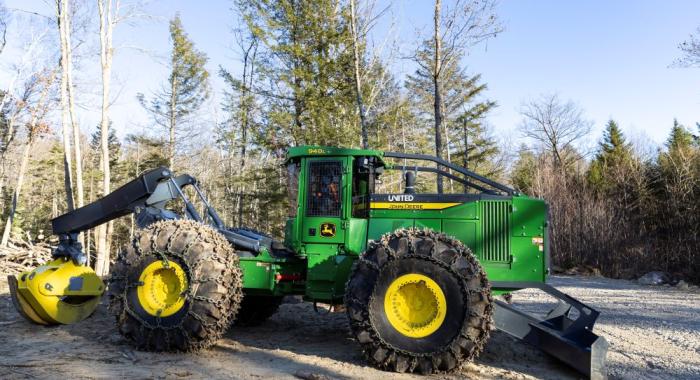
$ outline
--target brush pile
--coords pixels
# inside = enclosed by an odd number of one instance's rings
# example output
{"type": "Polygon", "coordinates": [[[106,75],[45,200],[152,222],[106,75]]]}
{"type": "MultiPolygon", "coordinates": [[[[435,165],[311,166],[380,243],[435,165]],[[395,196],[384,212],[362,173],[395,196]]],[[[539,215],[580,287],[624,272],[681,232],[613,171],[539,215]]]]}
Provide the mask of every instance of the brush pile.
{"type": "Polygon", "coordinates": [[[7,247],[0,247],[0,273],[7,274],[15,274],[24,271],[30,270],[40,265],[45,263],[51,259],[51,246],[45,242],[34,244],[21,240],[9,240],[7,247]]]}

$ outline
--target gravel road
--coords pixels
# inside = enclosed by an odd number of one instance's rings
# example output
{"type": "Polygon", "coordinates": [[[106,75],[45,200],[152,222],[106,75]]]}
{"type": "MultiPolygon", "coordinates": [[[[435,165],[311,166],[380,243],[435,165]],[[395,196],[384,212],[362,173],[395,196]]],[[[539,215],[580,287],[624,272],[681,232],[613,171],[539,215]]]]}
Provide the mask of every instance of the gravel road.
{"type": "MultiPolygon", "coordinates": [[[[316,314],[311,305],[304,303],[284,304],[278,313],[262,326],[251,328],[232,328],[216,347],[198,354],[171,354],[138,352],[130,348],[117,332],[103,302],[93,317],[79,324],[70,326],[44,327],[33,325],[20,318],[12,307],[6,283],[0,280],[0,378],[54,378],[58,379],[77,378],[105,379],[110,378],[175,378],[190,379],[209,378],[354,379],[491,379],[495,378],[516,379],[577,379],[578,375],[548,356],[497,331],[493,332],[486,350],[477,361],[452,374],[426,377],[381,372],[365,366],[357,345],[348,336],[344,313],[316,314]]],[[[602,311],[595,331],[609,340],[609,377],[613,379],[696,379],[700,378],[700,292],[695,288],[683,291],[668,287],[641,286],[633,282],[593,277],[571,277],[553,276],[550,284],[602,311]]],[[[549,300],[546,295],[537,291],[524,291],[514,294],[514,302],[530,312],[543,312],[549,300]]]]}

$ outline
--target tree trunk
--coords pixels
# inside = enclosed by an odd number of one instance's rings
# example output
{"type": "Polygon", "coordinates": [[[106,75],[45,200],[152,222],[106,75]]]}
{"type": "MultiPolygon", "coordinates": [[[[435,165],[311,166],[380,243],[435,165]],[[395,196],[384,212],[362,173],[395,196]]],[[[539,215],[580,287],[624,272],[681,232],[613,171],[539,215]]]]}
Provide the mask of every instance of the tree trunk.
{"type": "Polygon", "coordinates": [[[27,124],[28,136],[28,140],[21,157],[20,165],[15,186],[10,210],[0,242],[0,247],[5,247],[8,243],[11,231],[20,197],[25,175],[34,141],[38,133],[39,116],[47,98],[55,73],[52,73],[44,87],[34,109],[31,114],[31,118],[27,124]]]}
{"type": "MultiPolygon", "coordinates": [[[[2,199],[6,173],[6,162],[7,153],[14,137],[15,114],[9,118],[7,125],[7,131],[2,142],[2,151],[0,151],[0,199],[2,199]]],[[[5,103],[5,99],[0,103],[0,107],[3,107],[5,103]]],[[[0,209],[0,213],[4,213],[4,205],[0,209]]],[[[4,95],[7,96],[7,91],[4,95]]]]}
{"type": "MultiPolygon", "coordinates": [[[[441,129],[443,120],[442,109],[442,97],[440,81],[441,61],[441,46],[440,23],[441,0],[436,0],[434,14],[434,42],[435,46],[434,65],[433,79],[434,91],[434,116],[435,148],[437,158],[442,158],[442,142],[441,129]]],[[[442,176],[437,174],[437,193],[443,193],[443,180],[442,176]]]]}
{"type": "Polygon", "coordinates": [[[169,147],[168,156],[169,168],[174,171],[175,140],[176,116],[176,103],[177,81],[174,75],[171,81],[171,94],[169,116],[169,147]]]}
{"type": "Polygon", "coordinates": [[[30,155],[34,137],[30,136],[29,140],[26,145],[23,151],[19,170],[11,204],[10,209],[1,240],[0,241],[0,247],[4,247],[7,246],[15,216],[16,211],[24,180],[24,176],[30,155]]]}
{"type": "MultiPolygon", "coordinates": [[[[81,138],[80,130],[75,112],[74,87],[72,79],[72,63],[71,28],[70,16],[68,12],[65,15],[66,26],[65,35],[67,50],[67,83],[69,110],[71,126],[73,137],[75,161],[75,179],[77,204],[77,208],[83,207],[84,203],[83,170],[82,169],[81,138]]],[[[82,246],[85,246],[84,233],[80,232],[78,239],[82,246]]]]}
{"type": "Polygon", "coordinates": [[[68,95],[68,86],[67,39],[66,41],[67,26],[68,0],[56,0],[61,52],[60,64],[62,69],[61,78],[61,88],[60,92],[61,106],[63,144],[64,150],[64,184],[66,195],[67,210],[71,211],[75,208],[72,187],[73,183],[72,174],[71,134],[68,95]]]}
{"type": "MultiPolygon", "coordinates": [[[[68,67],[67,74],[68,93],[69,111],[71,126],[73,137],[75,161],[75,178],[77,205],[78,208],[84,206],[84,198],[83,175],[82,169],[81,138],[80,130],[75,113],[74,88],[72,78],[72,52],[69,31],[67,35],[68,52],[67,67],[68,67]]],[[[68,21],[67,26],[70,27],[70,21],[68,21]]]]}
{"type": "MultiPolygon", "coordinates": [[[[101,134],[101,159],[103,179],[102,188],[103,196],[109,195],[111,188],[111,173],[109,151],[109,98],[111,78],[112,56],[112,39],[113,25],[112,0],[98,0],[98,8],[100,20],[100,52],[102,76],[102,100],[100,130],[101,134]]],[[[97,252],[95,268],[96,272],[99,276],[106,276],[109,272],[109,264],[110,240],[108,236],[112,227],[113,229],[111,220],[107,225],[102,225],[97,228],[97,252]]]]}
{"type": "MultiPolygon", "coordinates": [[[[91,248],[92,238],[94,235],[95,246],[97,252],[99,237],[98,230],[99,232],[99,227],[93,230],[95,234],[91,234],[89,230],[87,233],[86,244],[84,248],[86,259],[85,266],[91,266],[91,248]]],[[[89,204],[95,200],[95,186],[94,171],[90,170],[89,181],[89,185],[88,200],[89,204]]]]}
{"type": "MultiPolygon", "coordinates": [[[[466,117],[463,121],[463,138],[464,150],[463,163],[463,167],[468,170],[468,157],[469,153],[468,140],[468,133],[466,117]]],[[[464,193],[467,193],[469,187],[465,184],[464,183],[463,188],[464,193]]]]}
{"type": "Polygon", "coordinates": [[[250,92],[250,88],[252,88],[255,66],[255,62],[257,50],[257,41],[252,41],[250,48],[244,53],[244,62],[242,82],[243,86],[241,90],[241,94],[240,105],[242,113],[241,114],[241,124],[242,128],[241,135],[241,140],[239,176],[245,171],[248,134],[252,104],[249,98],[250,92]],[[250,52],[251,48],[253,50],[252,57],[250,52]]]}
{"type": "Polygon", "coordinates": [[[363,149],[369,149],[368,138],[368,130],[366,118],[366,113],[362,95],[362,86],[360,70],[359,38],[357,28],[357,21],[355,11],[356,6],[355,4],[355,0],[350,0],[351,14],[351,28],[353,49],[354,73],[356,96],[356,100],[359,113],[361,128],[361,145],[363,149]]]}

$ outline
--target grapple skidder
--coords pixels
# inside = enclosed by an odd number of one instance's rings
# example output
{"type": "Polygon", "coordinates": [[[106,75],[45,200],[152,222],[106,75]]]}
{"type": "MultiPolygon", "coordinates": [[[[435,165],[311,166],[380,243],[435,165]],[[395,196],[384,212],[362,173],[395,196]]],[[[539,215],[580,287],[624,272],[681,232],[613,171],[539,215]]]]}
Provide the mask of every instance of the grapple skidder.
{"type": "Polygon", "coordinates": [[[289,211],[283,242],[251,229],[226,227],[190,175],[175,175],[164,166],[147,172],[103,198],[52,220],[53,232],[61,238],[52,262],[9,279],[13,299],[20,313],[39,324],[65,324],[78,322],[93,313],[106,286],[87,265],[77,237],[79,233],[132,212],[140,229],[118,256],[106,285],[110,309],[123,336],[137,348],[152,351],[193,351],[211,346],[232,324],[249,325],[261,323],[276,311],[285,295],[300,295],[309,302],[345,305],[351,332],[369,363],[384,370],[429,374],[454,370],[481,353],[493,326],[539,348],[592,378],[603,378],[607,341],[592,332],[599,312],[548,285],[549,225],[547,206],[542,200],[527,197],[504,185],[433,156],[328,147],[304,146],[289,149],[285,163],[288,177],[289,211]],[[533,317],[493,297],[527,288],[538,288],[560,301],[543,319],[533,317]],[[444,176],[466,190],[460,194],[421,194],[416,191],[416,175],[425,172],[444,176]],[[406,179],[401,193],[377,194],[375,184],[387,170],[401,171],[406,179]],[[205,211],[201,215],[183,189],[192,186],[205,211]],[[165,207],[173,200],[185,205],[181,214],[165,207]]]}

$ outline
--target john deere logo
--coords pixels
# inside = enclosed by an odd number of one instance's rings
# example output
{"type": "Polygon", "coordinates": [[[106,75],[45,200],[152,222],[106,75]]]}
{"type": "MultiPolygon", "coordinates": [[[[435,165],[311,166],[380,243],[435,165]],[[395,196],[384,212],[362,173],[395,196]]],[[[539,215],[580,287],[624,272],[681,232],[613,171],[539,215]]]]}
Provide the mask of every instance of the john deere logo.
{"type": "Polygon", "coordinates": [[[331,223],[322,223],[321,226],[320,235],[323,237],[334,237],[336,233],[336,228],[335,224],[331,223]]]}

